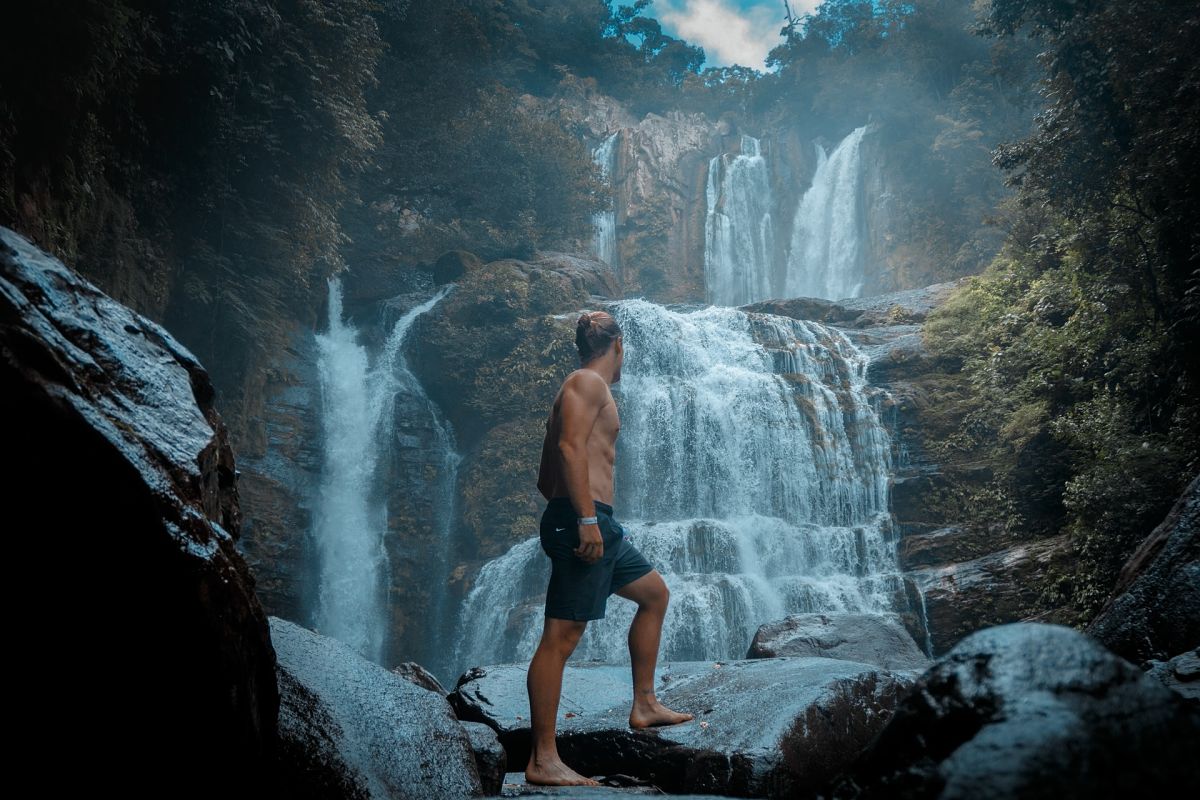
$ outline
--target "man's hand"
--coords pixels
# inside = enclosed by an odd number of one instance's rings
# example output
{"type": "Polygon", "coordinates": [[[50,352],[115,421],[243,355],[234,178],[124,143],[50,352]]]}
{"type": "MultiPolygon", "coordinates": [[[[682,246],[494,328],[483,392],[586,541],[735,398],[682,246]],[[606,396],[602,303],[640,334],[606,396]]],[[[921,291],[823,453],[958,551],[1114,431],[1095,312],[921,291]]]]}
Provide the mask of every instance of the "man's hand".
{"type": "Polygon", "coordinates": [[[589,563],[596,563],[603,555],[603,542],[599,526],[596,522],[591,524],[579,524],[579,530],[580,546],[574,550],[575,554],[589,563]]]}

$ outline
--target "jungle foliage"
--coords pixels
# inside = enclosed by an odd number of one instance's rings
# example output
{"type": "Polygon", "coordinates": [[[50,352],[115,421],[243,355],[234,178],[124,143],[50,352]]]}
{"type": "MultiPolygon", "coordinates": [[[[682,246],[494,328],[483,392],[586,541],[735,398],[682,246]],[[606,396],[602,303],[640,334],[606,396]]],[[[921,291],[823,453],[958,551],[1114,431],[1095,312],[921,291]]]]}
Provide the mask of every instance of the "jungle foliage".
{"type": "Polygon", "coordinates": [[[591,214],[604,203],[587,145],[526,100],[529,93],[545,93],[568,71],[605,72],[616,86],[668,86],[703,53],[663,34],[639,4],[614,11],[601,0],[340,1],[252,0],[109,0],[83,4],[51,0],[9,8],[0,31],[0,223],[22,231],[131,306],[162,321],[206,363],[223,365],[216,376],[225,412],[237,417],[245,378],[286,345],[286,321],[317,317],[326,278],[360,257],[408,265],[447,249],[462,248],[493,258],[566,243],[588,234],[591,214]]]}
{"type": "Polygon", "coordinates": [[[1106,599],[1125,560],[1164,515],[1200,467],[1200,400],[1194,348],[1200,323],[1200,237],[1196,177],[1200,168],[1200,71],[1194,45],[1200,32],[1200,10],[1192,3],[1109,2],[1059,3],[1046,0],[992,0],[985,27],[989,35],[1007,38],[1025,30],[1042,44],[1040,92],[1049,100],[1030,137],[996,147],[995,162],[1019,191],[1007,209],[1009,236],[998,258],[929,319],[925,332],[931,350],[961,368],[957,375],[966,386],[959,429],[935,444],[946,456],[984,457],[998,465],[993,513],[1028,531],[1068,531],[1079,559],[1073,572],[1052,575],[1042,594],[1045,605],[1066,605],[1080,622],[1090,619],[1106,599]],[[1042,467],[1042,481],[1033,486],[1027,466],[1032,459],[1042,467]],[[1045,502],[1036,508],[1022,502],[1036,488],[1045,502]]]}

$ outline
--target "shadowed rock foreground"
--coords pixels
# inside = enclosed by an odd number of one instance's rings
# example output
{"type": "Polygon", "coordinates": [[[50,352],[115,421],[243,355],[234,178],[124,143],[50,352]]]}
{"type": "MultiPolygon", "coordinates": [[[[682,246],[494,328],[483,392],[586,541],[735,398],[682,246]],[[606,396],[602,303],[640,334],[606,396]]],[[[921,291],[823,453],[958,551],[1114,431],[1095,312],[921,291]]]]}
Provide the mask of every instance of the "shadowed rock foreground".
{"type": "Polygon", "coordinates": [[[978,631],[963,639],[924,674],[897,707],[893,716],[860,758],[825,797],[843,798],[1108,798],[1194,796],[1200,791],[1200,773],[1194,762],[1200,739],[1200,710],[1085,634],[1061,625],[1014,622],[978,631]]]}
{"type": "Polygon", "coordinates": [[[444,697],[363,658],[341,642],[275,617],[270,618],[272,636],[279,658],[278,673],[282,699],[279,722],[281,755],[280,796],[303,798],[348,797],[379,798],[451,798],[481,795],[482,791],[468,733],[457,720],[444,697]]]}
{"type": "Polygon", "coordinates": [[[274,747],[278,697],[274,676],[275,656],[251,572],[235,546],[241,527],[232,451],[208,374],[193,355],[163,328],[107,296],[94,285],[8,229],[0,228],[0,411],[10,469],[6,480],[8,563],[22,574],[42,577],[38,607],[65,610],[63,616],[17,613],[16,636],[36,657],[28,669],[18,667],[14,724],[42,750],[54,749],[71,763],[53,777],[54,789],[119,787],[124,796],[163,791],[167,775],[173,796],[201,796],[208,792],[255,793],[274,747]]]}
{"type": "MultiPolygon", "coordinates": [[[[1136,664],[1149,660],[1166,660],[1190,650],[1194,652],[1200,643],[1200,476],[1196,476],[1162,521],[1132,554],[1123,568],[1110,598],[1086,630],[1115,652],[1136,664]]],[[[1200,696],[1200,687],[1192,683],[1191,696],[1200,696]]],[[[1194,682],[1197,677],[1193,671],[1188,674],[1194,682]]]]}

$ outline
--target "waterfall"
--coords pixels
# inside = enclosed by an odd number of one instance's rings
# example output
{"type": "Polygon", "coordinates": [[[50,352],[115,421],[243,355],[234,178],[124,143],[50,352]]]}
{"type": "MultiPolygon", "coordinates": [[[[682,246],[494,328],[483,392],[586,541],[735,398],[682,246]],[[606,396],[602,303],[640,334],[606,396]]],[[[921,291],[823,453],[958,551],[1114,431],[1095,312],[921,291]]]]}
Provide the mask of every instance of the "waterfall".
{"type": "Polygon", "coordinates": [[[723,305],[738,305],[772,297],[771,279],[774,248],[774,235],[770,210],[772,202],[767,164],[761,153],[759,140],[743,134],[740,155],[720,154],[710,161],[707,184],[707,213],[705,227],[705,276],[708,302],[723,305]]]}
{"type": "MultiPolygon", "coordinates": [[[[616,218],[615,209],[596,213],[593,221],[595,232],[593,242],[593,249],[596,256],[607,263],[616,264],[617,251],[616,240],[616,218]]],[[[616,146],[620,131],[616,131],[607,137],[593,152],[593,161],[601,167],[602,175],[606,182],[610,181],[615,168],[616,146]]]]}
{"type": "MultiPolygon", "coordinates": [[[[678,311],[634,297],[606,306],[622,325],[627,345],[621,380],[611,386],[622,421],[614,479],[614,513],[638,547],[663,575],[672,595],[661,639],[661,659],[742,659],[758,626],[791,613],[843,611],[889,613],[900,586],[888,509],[891,442],[878,417],[879,392],[866,383],[867,357],[838,330],[815,322],[747,312],[724,306],[678,311]]],[[[530,659],[539,639],[549,565],[536,533],[484,567],[463,607],[456,658],[460,667],[530,659]]],[[[626,635],[636,605],[613,595],[604,619],[589,623],[573,658],[628,662],[626,635]]]]}
{"type": "MultiPolygon", "coordinates": [[[[428,300],[408,310],[394,325],[382,355],[380,364],[389,365],[382,389],[392,400],[393,411],[384,415],[382,424],[390,423],[393,464],[389,475],[394,487],[401,487],[409,513],[427,514],[434,541],[432,550],[418,549],[414,555],[422,561],[428,586],[432,589],[430,613],[425,622],[421,644],[427,652],[422,662],[442,680],[458,678],[444,658],[451,645],[446,640],[454,619],[453,612],[447,607],[454,526],[457,515],[457,476],[462,457],[458,452],[453,428],[410,369],[402,348],[414,320],[433,308],[447,293],[449,286],[428,300]]],[[[393,541],[392,551],[412,550],[414,545],[393,541]]],[[[392,592],[403,591],[406,587],[393,585],[392,592]]]]}
{"type": "MultiPolygon", "coordinates": [[[[433,297],[408,311],[395,324],[374,367],[369,365],[366,349],[357,342],[357,329],[343,321],[342,283],[336,277],[329,280],[329,328],[326,334],[317,334],[323,464],[314,500],[313,533],[319,560],[319,591],[315,627],[319,633],[337,638],[371,660],[382,663],[386,646],[388,561],[385,540],[387,529],[387,504],[378,488],[378,470],[393,437],[383,427],[400,392],[423,392],[407,368],[400,349],[414,320],[437,304],[454,285],[446,285],[433,297]]],[[[446,440],[452,454],[452,439],[446,440]]]]}
{"type": "Polygon", "coordinates": [[[815,144],[818,162],[810,188],[806,191],[797,207],[787,259],[784,297],[808,296],[835,300],[859,295],[864,283],[861,241],[863,237],[860,207],[860,144],[871,123],[852,130],[828,156],[820,145],[815,144]]]}

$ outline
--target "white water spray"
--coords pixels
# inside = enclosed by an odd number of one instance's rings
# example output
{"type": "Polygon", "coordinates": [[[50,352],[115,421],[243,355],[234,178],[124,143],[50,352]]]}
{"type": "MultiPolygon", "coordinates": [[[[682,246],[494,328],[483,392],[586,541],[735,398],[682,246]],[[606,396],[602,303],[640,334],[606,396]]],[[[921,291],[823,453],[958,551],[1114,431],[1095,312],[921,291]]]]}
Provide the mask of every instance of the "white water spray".
{"type": "Polygon", "coordinates": [[[708,171],[705,261],[706,294],[708,302],[720,305],[738,305],[768,298],[772,295],[771,280],[774,246],[774,233],[770,210],[772,203],[768,170],[758,139],[743,134],[740,155],[722,154],[711,159],[708,171]]]}
{"type": "MultiPolygon", "coordinates": [[[[616,264],[617,253],[616,230],[616,218],[615,209],[596,213],[593,222],[595,230],[593,242],[593,249],[597,257],[610,264],[616,264]]],[[[593,161],[601,166],[602,175],[606,182],[610,182],[615,168],[616,148],[619,132],[618,130],[607,137],[593,152],[593,161]]]]}
{"type": "Polygon", "coordinates": [[[793,222],[783,297],[815,297],[833,300],[859,296],[864,284],[862,245],[860,144],[871,123],[852,130],[828,155],[820,145],[816,145],[818,161],[812,183],[799,203],[793,222]]]}

